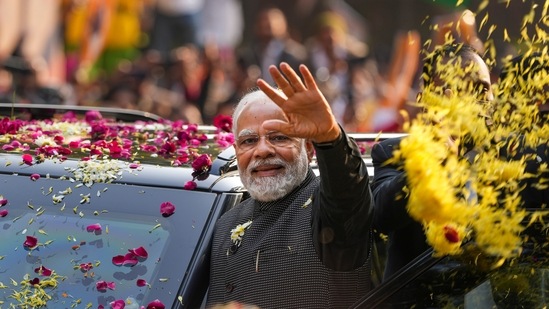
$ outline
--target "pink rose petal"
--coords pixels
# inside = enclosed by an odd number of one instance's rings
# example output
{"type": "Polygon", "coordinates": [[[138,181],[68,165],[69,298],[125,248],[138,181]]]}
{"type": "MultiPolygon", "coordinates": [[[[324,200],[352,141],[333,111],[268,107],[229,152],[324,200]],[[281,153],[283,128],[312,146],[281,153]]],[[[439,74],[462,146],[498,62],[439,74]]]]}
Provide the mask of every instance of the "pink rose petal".
{"type": "Polygon", "coordinates": [[[162,216],[164,217],[168,217],[174,214],[175,210],[175,206],[170,202],[163,202],[160,206],[160,211],[162,216]]]}
{"type": "Polygon", "coordinates": [[[116,300],[112,302],[111,301],[110,305],[112,309],[123,309],[125,306],[125,301],[123,300],[116,300]]]}
{"type": "Polygon", "coordinates": [[[136,248],[129,250],[129,251],[137,257],[143,258],[147,258],[148,257],[148,253],[145,248],[141,246],[141,247],[136,248]]]}
{"type": "Polygon", "coordinates": [[[22,157],[23,163],[27,164],[28,165],[32,165],[33,163],[32,164],[33,160],[33,157],[29,154],[23,154],[22,157]]]}
{"type": "Polygon", "coordinates": [[[51,270],[47,268],[42,265],[42,266],[39,267],[34,269],[34,272],[39,274],[43,276],[50,276],[52,274],[52,270],[51,270]]]}
{"type": "Polygon", "coordinates": [[[115,265],[119,266],[123,265],[124,261],[125,261],[125,257],[122,255],[117,255],[112,258],[112,263],[115,265]]]}
{"type": "Polygon", "coordinates": [[[109,282],[101,280],[96,282],[96,289],[101,292],[105,292],[107,289],[114,290],[115,290],[116,286],[117,285],[113,282],[109,282]]]}
{"type": "Polygon", "coordinates": [[[187,181],[189,182],[185,183],[184,188],[186,190],[192,190],[196,189],[197,185],[196,182],[192,181],[187,181]]]}
{"type": "Polygon", "coordinates": [[[29,280],[29,283],[32,285],[38,285],[40,283],[40,279],[38,278],[33,278],[35,279],[29,280]]]}
{"type": "Polygon", "coordinates": [[[165,306],[160,300],[156,299],[148,304],[146,308],[149,309],[165,309],[165,306]]]}
{"type": "Polygon", "coordinates": [[[36,237],[30,236],[26,236],[26,240],[23,244],[24,247],[28,249],[32,249],[36,247],[38,242],[38,239],[36,237]]]}
{"type": "Polygon", "coordinates": [[[92,224],[87,226],[86,228],[87,232],[95,232],[96,234],[100,234],[102,230],[102,228],[100,224],[98,223],[94,224],[92,224]]]}

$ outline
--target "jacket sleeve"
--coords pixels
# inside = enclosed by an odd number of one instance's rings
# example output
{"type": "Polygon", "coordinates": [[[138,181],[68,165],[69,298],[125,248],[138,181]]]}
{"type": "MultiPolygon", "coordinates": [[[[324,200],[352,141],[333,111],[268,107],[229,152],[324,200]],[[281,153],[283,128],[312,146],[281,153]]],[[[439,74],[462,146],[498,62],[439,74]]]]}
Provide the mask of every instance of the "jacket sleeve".
{"type": "Polygon", "coordinates": [[[374,178],[372,184],[373,196],[375,208],[375,213],[373,225],[375,229],[383,233],[388,233],[406,226],[414,221],[409,215],[406,208],[408,197],[406,190],[406,176],[401,165],[393,163],[389,164],[386,161],[392,158],[394,150],[398,148],[401,138],[394,139],[389,139],[377,144],[373,147],[371,155],[374,168],[374,178]]]}
{"type": "Polygon", "coordinates": [[[333,146],[327,149],[315,146],[321,181],[316,197],[313,201],[313,213],[312,217],[313,239],[318,253],[324,264],[329,268],[340,271],[346,271],[355,269],[363,265],[368,258],[370,249],[370,232],[373,215],[373,202],[369,182],[369,178],[366,166],[361,156],[360,151],[355,141],[348,137],[343,131],[341,139],[333,146]]]}

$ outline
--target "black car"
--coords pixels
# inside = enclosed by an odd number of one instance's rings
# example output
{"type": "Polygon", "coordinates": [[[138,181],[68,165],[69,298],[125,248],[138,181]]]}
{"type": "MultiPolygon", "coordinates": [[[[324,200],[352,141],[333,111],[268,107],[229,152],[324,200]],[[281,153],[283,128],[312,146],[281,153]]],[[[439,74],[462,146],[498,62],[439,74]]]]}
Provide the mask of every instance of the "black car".
{"type": "MultiPolygon", "coordinates": [[[[16,104],[0,105],[0,222],[0,308],[121,308],[123,303],[126,308],[198,308],[202,306],[208,287],[209,268],[207,256],[215,222],[226,211],[248,197],[239,179],[229,134],[225,125],[199,127],[177,122],[167,122],[153,115],[112,109],[97,109],[100,113],[89,113],[86,108],[16,104]]],[[[382,234],[377,236],[372,255],[373,261],[372,280],[376,288],[355,304],[354,308],[542,308],[549,291],[545,283],[549,278],[543,236],[529,243],[519,260],[503,262],[489,259],[477,253],[472,243],[468,254],[460,257],[435,257],[430,249],[393,277],[381,283],[385,248],[382,234]]],[[[374,142],[396,135],[352,134],[361,147],[371,177],[373,172],[368,152],[374,142]]]]}
{"type": "Polygon", "coordinates": [[[133,121],[130,126],[118,121],[85,122],[82,117],[72,113],[71,120],[50,121],[51,117],[66,117],[65,111],[49,106],[43,111],[35,105],[30,109],[18,105],[4,106],[3,114],[9,114],[0,123],[0,216],[0,245],[0,308],[97,308],[101,305],[108,309],[113,302],[124,301],[126,309],[153,304],[160,308],[158,300],[167,307],[199,307],[208,285],[208,266],[204,260],[215,221],[223,212],[240,202],[245,196],[233,160],[232,148],[211,141],[217,134],[214,127],[189,127],[183,124],[163,123],[145,114],[103,110],[100,117],[110,117],[115,120],[133,121]],[[207,170],[193,169],[190,164],[203,154],[216,153],[207,170]],[[186,152],[176,141],[185,140],[186,152]],[[183,189],[191,181],[196,187],[183,189]],[[18,117],[11,118],[12,108],[18,117]],[[26,118],[31,120],[20,121],[15,118],[26,118]]]}

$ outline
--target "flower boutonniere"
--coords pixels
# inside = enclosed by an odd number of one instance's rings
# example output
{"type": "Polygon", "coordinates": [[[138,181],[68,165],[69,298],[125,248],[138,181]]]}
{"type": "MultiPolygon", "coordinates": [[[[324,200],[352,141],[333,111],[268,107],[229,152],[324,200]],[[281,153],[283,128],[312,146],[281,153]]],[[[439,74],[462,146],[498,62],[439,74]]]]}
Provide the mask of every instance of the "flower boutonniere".
{"type": "Polygon", "coordinates": [[[246,229],[248,229],[252,223],[252,221],[250,220],[242,224],[237,225],[235,228],[231,230],[231,239],[234,245],[239,246],[240,246],[242,239],[242,238],[245,233],[246,229]]]}

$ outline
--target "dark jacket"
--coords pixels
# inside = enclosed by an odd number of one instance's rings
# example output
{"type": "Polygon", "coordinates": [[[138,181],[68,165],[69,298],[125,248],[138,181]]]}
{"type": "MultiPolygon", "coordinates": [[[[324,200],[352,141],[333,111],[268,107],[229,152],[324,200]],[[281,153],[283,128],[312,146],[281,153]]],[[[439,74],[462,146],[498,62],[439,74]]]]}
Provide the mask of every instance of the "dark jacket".
{"type": "Polygon", "coordinates": [[[410,217],[407,211],[406,206],[408,200],[404,188],[406,184],[406,178],[402,165],[388,164],[384,164],[388,159],[392,158],[394,150],[398,149],[400,142],[402,138],[396,138],[383,141],[375,145],[372,150],[371,154],[374,167],[374,176],[372,187],[375,209],[374,221],[373,228],[380,232],[388,235],[387,254],[387,259],[384,276],[384,279],[388,278],[420,254],[429,248],[421,224],[410,217]]]}
{"type": "Polygon", "coordinates": [[[500,159],[507,161],[525,159],[526,163],[525,172],[527,177],[520,182],[522,206],[525,208],[534,209],[545,208],[549,206],[549,142],[540,140],[536,146],[529,146],[525,145],[524,140],[522,136],[509,138],[505,145],[500,148],[500,159]]]}
{"type": "Polygon", "coordinates": [[[320,177],[316,177],[311,169],[302,184],[291,193],[279,200],[265,203],[249,199],[227,212],[217,223],[211,251],[211,275],[208,305],[234,301],[256,305],[263,308],[347,308],[370,290],[370,232],[373,210],[367,170],[356,144],[345,136],[332,149],[316,148],[320,177]],[[252,219],[252,224],[245,232],[240,246],[235,247],[230,239],[231,229],[252,219]]]}

